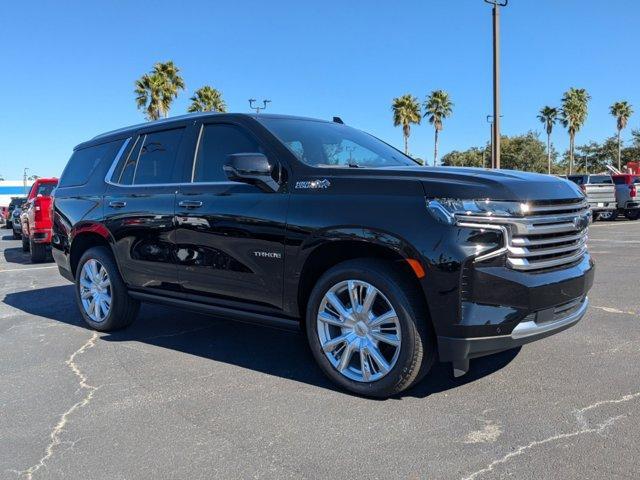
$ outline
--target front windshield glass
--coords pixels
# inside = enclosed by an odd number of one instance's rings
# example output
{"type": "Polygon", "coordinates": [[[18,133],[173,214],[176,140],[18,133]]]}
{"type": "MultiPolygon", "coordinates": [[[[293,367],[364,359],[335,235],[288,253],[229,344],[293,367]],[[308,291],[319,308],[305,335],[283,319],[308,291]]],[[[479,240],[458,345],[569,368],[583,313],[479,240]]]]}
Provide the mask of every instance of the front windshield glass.
{"type": "Polygon", "coordinates": [[[354,167],[373,168],[403,166],[415,166],[416,162],[390,146],[370,135],[356,129],[341,124],[322,121],[263,117],[258,116],[258,120],[292,151],[300,161],[314,167],[354,167]]]}

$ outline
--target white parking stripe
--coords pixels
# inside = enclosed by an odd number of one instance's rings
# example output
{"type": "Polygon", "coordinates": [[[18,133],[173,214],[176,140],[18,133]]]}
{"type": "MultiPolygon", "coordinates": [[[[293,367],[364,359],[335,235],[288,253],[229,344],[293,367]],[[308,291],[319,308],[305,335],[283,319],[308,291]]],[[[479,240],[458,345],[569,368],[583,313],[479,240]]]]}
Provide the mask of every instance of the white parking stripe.
{"type": "Polygon", "coordinates": [[[37,270],[46,269],[57,268],[57,266],[45,266],[41,267],[36,267],[24,268],[16,269],[0,270],[0,273],[14,272],[21,271],[37,270]]]}

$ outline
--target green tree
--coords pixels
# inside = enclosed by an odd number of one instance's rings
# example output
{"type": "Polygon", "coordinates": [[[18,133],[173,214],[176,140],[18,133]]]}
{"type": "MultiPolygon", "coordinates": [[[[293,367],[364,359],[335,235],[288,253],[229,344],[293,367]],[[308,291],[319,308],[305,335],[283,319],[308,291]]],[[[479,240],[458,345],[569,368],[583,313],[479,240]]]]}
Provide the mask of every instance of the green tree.
{"type": "Polygon", "coordinates": [[[439,133],[443,127],[443,120],[449,117],[452,113],[453,104],[450,99],[448,93],[443,90],[435,90],[427,97],[423,105],[425,112],[424,117],[429,117],[429,123],[434,126],[435,133],[434,146],[434,156],[433,165],[436,166],[438,153],[438,141],[439,133]]]}
{"type": "Polygon", "coordinates": [[[402,126],[404,142],[404,151],[407,156],[409,154],[408,145],[408,141],[410,133],[411,124],[419,124],[421,120],[421,114],[420,105],[417,98],[409,93],[393,99],[392,108],[394,126],[402,126]]]}
{"type": "MultiPolygon", "coordinates": [[[[548,155],[544,144],[540,139],[538,134],[534,132],[528,132],[524,135],[508,136],[501,136],[501,150],[502,168],[543,173],[548,172],[548,155]]],[[[473,147],[465,151],[453,151],[443,156],[441,163],[448,166],[485,167],[490,157],[490,147],[487,145],[483,147],[473,147]]],[[[555,161],[557,154],[552,146],[551,150],[552,172],[558,171],[555,161]]]]}
{"type": "Polygon", "coordinates": [[[152,71],[144,75],[135,82],[136,103],[138,108],[144,111],[147,119],[151,121],[167,116],[172,102],[177,97],[179,90],[184,90],[185,86],[184,82],[179,73],[179,68],[171,61],[162,63],[160,62],[155,64],[152,71]]]}
{"type": "Polygon", "coordinates": [[[629,118],[633,112],[631,105],[626,101],[620,101],[610,105],[610,113],[616,118],[617,136],[617,149],[618,147],[617,158],[618,170],[621,170],[621,132],[627,125],[629,118]]]}
{"type": "Polygon", "coordinates": [[[540,122],[544,124],[547,136],[547,144],[548,166],[548,172],[550,175],[552,166],[551,161],[551,135],[558,116],[558,109],[550,106],[544,106],[540,111],[537,117],[540,121],[540,122]]]}
{"type": "Polygon", "coordinates": [[[570,140],[569,152],[569,175],[573,170],[575,143],[575,136],[586,120],[588,112],[588,103],[591,98],[585,89],[579,89],[572,87],[564,93],[562,100],[561,121],[563,125],[568,131],[570,140]]]}
{"type": "Polygon", "coordinates": [[[223,113],[227,111],[226,104],[222,98],[222,95],[220,91],[210,86],[206,85],[195,91],[193,96],[189,99],[193,102],[188,108],[188,112],[200,112],[211,111],[223,113]]]}

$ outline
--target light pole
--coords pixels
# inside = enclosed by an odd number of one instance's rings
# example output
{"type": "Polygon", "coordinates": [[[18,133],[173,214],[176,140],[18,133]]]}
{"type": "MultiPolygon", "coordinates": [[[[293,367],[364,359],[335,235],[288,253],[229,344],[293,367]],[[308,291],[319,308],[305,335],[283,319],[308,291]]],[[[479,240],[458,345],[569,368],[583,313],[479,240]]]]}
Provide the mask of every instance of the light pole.
{"type": "Polygon", "coordinates": [[[249,99],[250,108],[256,111],[256,114],[259,114],[261,110],[263,110],[267,108],[267,104],[272,102],[270,101],[272,100],[266,99],[263,100],[263,106],[257,106],[255,105],[256,99],[249,99]]]}
{"type": "Polygon", "coordinates": [[[23,171],[23,183],[24,193],[26,196],[27,192],[27,171],[30,170],[28,167],[25,167],[23,171]]]}
{"type": "Polygon", "coordinates": [[[492,11],[493,23],[493,115],[494,119],[492,131],[492,156],[494,160],[495,168],[500,169],[500,109],[499,86],[499,18],[500,7],[506,7],[509,0],[483,0],[487,3],[493,5],[492,11]]]}
{"type": "MultiPolygon", "coordinates": [[[[487,114],[486,119],[490,126],[490,133],[491,155],[491,167],[492,169],[497,168],[494,161],[495,156],[494,147],[495,143],[494,142],[494,126],[493,115],[488,115],[487,114]]],[[[502,118],[502,115],[499,117],[502,118]]]]}

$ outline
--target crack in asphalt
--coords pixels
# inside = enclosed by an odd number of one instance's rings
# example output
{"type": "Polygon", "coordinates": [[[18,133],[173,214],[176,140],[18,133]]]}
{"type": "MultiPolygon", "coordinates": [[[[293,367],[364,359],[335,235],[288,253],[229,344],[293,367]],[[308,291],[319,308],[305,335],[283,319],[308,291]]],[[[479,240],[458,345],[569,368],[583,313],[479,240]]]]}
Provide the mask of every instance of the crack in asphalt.
{"type": "Polygon", "coordinates": [[[613,307],[599,306],[593,306],[592,308],[598,309],[606,312],[609,313],[623,314],[635,316],[640,315],[638,312],[632,311],[626,311],[618,309],[613,307]]]}
{"type": "Polygon", "coordinates": [[[574,411],[574,415],[580,428],[576,431],[558,434],[552,436],[541,440],[537,440],[533,441],[528,444],[520,446],[515,450],[492,462],[487,466],[463,478],[463,480],[473,480],[476,478],[492,471],[498,466],[506,463],[513,458],[519,456],[536,447],[556,441],[575,437],[586,434],[601,433],[614,424],[626,415],[620,415],[612,417],[594,426],[589,426],[589,422],[585,417],[585,413],[605,405],[625,403],[640,397],[640,392],[628,394],[620,398],[600,401],[574,411]]]}
{"type": "Polygon", "coordinates": [[[64,429],[70,416],[77,410],[87,405],[91,400],[95,392],[99,387],[94,386],[89,384],[87,377],[80,369],[75,360],[77,356],[83,354],[87,350],[94,347],[98,338],[98,333],[94,332],[92,336],[77,350],[71,354],[65,363],[79,380],[79,390],[86,390],[86,394],[81,400],[77,402],[61,415],[59,420],[49,435],[50,441],[45,450],[45,455],[34,465],[23,471],[14,471],[28,480],[32,479],[34,474],[41,468],[45,466],[47,461],[52,457],[57,446],[67,442],[61,441],[60,436],[64,429]]]}

